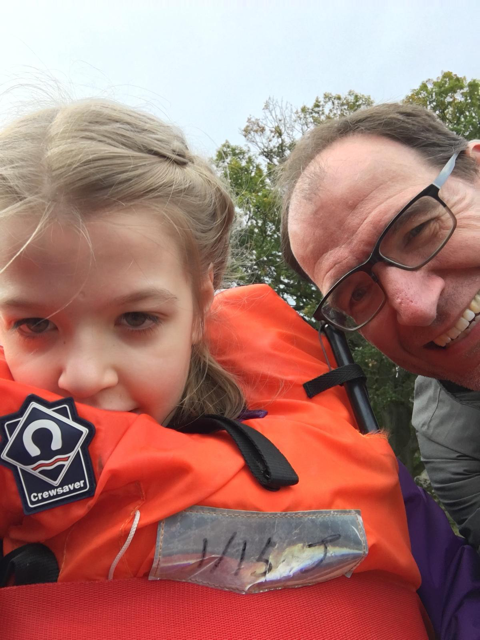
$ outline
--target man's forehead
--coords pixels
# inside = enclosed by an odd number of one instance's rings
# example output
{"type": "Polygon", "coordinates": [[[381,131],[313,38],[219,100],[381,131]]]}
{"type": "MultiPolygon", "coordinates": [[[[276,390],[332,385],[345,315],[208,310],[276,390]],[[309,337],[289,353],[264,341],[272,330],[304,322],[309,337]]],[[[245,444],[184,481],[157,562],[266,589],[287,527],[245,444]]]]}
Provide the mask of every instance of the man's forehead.
{"type": "Polygon", "coordinates": [[[392,140],[380,136],[354,135],[337,141],[316,156],[305,169],[299,179],[292,195],[291,211],[294,217],[299,205],[312,205],[305,208],[305,212],[315,207],[325,195],[334,196],[339,199],[361,199],[369,196],[373,188],[387,188],[389,180],[396,180],[418,173],[418,166],[423,164],[422,159],[416,151],[392,140]],[[341,182],[336,180],[341,172],[341,182]]]}
{"type": "Polygon", "coordinates": [[[346,244],[361,231],[367,250],[387,221],[403,206],[402,193],[414,192],[416,186],[425,187],[432,171],[415,151],[401,144],[381,137],[357,135],[338,141],[319,154],[304,171],[296,186],[292,197],[289,214],[289,232],[292,249],[298,261],[312,278],[315,264],[321,259],[325,264],[321,267],[322,274],[330,270],[330,264],[343,260],[337,248],[346,244]]]}

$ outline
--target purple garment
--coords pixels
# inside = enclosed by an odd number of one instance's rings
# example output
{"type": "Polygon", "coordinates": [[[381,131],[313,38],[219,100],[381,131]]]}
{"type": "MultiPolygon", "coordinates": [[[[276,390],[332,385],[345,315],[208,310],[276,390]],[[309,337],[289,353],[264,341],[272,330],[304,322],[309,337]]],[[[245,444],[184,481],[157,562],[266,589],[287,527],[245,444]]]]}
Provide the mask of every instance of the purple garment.
{"type": "Polygon", "coordinates": [[[260,419],[265,417],[268,413],[268,411],[259,409],[255,410],[251,410],[245,409],[241,413],[236,419],[240,421],[252,419],[260,419]]]}
{"type": "Polygon", "coordinates": [[[418,593],[429,616],[439,640],[480,640],[480,557],[472,547],[463,539],[454,534],[443,511],[425,491],[416,485],[405,467],[399,461],[399,478],[405,505],[413,555],[420,571],[422,583],[418,593]]]}

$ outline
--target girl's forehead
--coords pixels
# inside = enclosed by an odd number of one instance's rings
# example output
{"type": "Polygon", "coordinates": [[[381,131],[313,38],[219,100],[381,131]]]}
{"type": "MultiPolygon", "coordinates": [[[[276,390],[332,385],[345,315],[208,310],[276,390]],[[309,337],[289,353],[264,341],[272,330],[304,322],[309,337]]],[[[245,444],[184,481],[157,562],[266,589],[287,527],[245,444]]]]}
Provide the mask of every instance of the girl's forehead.
{"type": "Polygon", "coordinates": [[[0,289],[23,290],[27,293],[40,290],[51,296],[65,297],[71,292],[83,290],[94,297],[107,290],[156,286],[183,287],[185,280],[182,256],[174,239],[151,213],[136,211],[135,215],[121,213],[86,222],[84,229],[72,225],[56,222],[49,225],[31,240],[31,224],[23,224],[25,220],[7,221],[9,228],[6,233],[0,233],[0,256],[1,266],[9,265],[0,275],[0,289]]]}
{"type": "Polygon", "coordinates": [[[141,256],[143,251],[154,251],[159,248],[164,252],[177,254],[175,240],[166,225],[161,222],[158,216],[149,211],[120,212],[108,213],[81,223],[69,219],[52,221],[37,232],[38,219],[33,216],[8,219],[0,223],[0,257],[3,263],[0,268],[17,254],[20,259],[33,261],[39,263],[65,265],[76,264],[88,255],[94,263],[100,260],[112,260],[120,256],[137,253],[141,256]]]}

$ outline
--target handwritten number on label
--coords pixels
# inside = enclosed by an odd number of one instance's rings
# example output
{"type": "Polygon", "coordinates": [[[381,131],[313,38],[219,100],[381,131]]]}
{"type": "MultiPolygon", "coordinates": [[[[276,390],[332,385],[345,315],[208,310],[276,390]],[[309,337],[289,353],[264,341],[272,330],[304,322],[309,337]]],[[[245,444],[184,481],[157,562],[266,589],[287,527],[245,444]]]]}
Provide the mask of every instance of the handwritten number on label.
{"type": "Polygon", "coordinates": [[[242,567],[245,556],[246,554],[247,543],[246,539],[243,543],[242,547],[241,554],[237,568],[235,571],[234,575],[238,575],[242,567]]]}
{"type": "Polygon", "coordinates": [[[226,555],[231,544],[235,538],[236,536],[236,532],[234,532],[230,537],[225,546],[220,557],[218,558],[217,559],[213,565],[211,570],[212,572],[216,570],[226,555]]]}
{"type": "Polygon", "coordinates": [[[324,561],[327,555],[328,551],[328,544],[336,541],[341,538],[341,534],[333,534],[323,539],[318,542],[306,544],[307,548],[311,548],[321,546],[323,545],[324,549],[323,551],[323,555],[313,566],[302,569],[300,573],[306,573],[311,571],[319,567],[324,561]]]}
{"type": "MultiPolygon", "coordinates": [[[[301,573],[311,572],[320,566],[326,559],[329,549],[329,544],[337,541],[341,538],[341,534],[333,534],[324,538],[317,542],[305,544],[306,548],[323,547],[323,555],[316,563],[311,566],[300,570],[301,573]]],[[[270,555],[269,550],[275,548],[278,544],[269,537],[265,543],[260,553],[257,558],[257,562],[262,562],[265,566],[264,571],[258,572],[252,572],[251,576],[263,577],[267,576],[272,570],[273,566],[270,560],[270,555]]],[[[212,573],[218,568],[223,560],[236,537],[237,532],[234,532],[227,541],[221,554],[215,561],[211,568],[212,573]]],[[[245,559],[247,546],[247,542],[245,539],[242,544],[239,561],[236,569],[233,575],[238,575],[242,568],[245,559]]],[[[203,541],[201,558],[199,564],[199,568],[203,565],[207,557],[208,539],[204,537],[203,541]]]]}
{"type": "Polygon", "coordinates": [[[205,560],[207,552],[208,540],[209,539],[205,538],[203,539],[202,556],[199,565],[200,568],[203,564],[205,560]]]}
{"type": "Polygon", "coordinates": [[[272,569],[272,565],[269,559],[269,555],[265,558],[263,557],[269,548],[269,547],[274,548],[277,544],[269,537],[266,542],[264,546],[257,559],[257,562],[263,562],[265,565],[265,570],[262,572],[254,572],[250,575],[262,576],[266,576],[272,569]]]}

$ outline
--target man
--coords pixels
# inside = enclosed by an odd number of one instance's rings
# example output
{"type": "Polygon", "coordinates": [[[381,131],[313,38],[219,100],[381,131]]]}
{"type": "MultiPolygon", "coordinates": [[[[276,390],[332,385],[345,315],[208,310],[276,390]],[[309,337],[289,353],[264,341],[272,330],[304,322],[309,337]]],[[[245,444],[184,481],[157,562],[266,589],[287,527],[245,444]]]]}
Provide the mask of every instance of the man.
{"type": "Polygon", "coordinates": [[[291,266],[315,283],[324,295],[318,316],[347,331],[360,330],[366,338],[401,367],[428,377],[419,379],[415,426],[421,431],[419,441],[432,483],[474,546],[480,545],[480,433],[479,395],[480,387],[480,140],[469,143],[446,128],[433,114],[419,107],[395,104],[372,107],[317,127],[301,140],[284,166],[282,184],[284,195],[283,230],[284,253],[291,266]],[[445,409],[438,412],[440,395],[445,409]]]}

